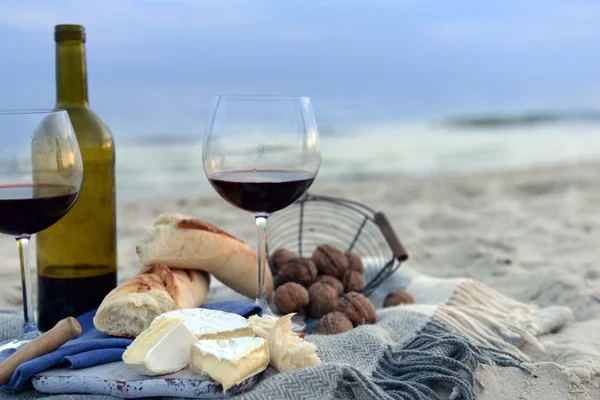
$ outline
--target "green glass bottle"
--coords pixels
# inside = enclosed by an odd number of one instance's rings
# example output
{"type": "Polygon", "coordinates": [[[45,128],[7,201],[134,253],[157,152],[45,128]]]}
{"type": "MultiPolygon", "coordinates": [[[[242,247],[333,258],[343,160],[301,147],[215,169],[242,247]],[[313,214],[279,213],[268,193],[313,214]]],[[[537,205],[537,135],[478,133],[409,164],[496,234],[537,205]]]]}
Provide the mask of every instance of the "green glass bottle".
{"type": "Polygon", "coordinates": [[[86,37],[84,27],[77,25],[57,25],[55,29],[57,109],[63,109],[68,112],[79,143],[84,166],[83,187],[76,203],[66,216],[53,226],[37,234],[38,301],[39,329],[45,331],[53,327],[59,320],[68,316],[77,316],[98,306],[108,292],[116,286],[116,265],[117,259],[116,232],[115,153],[111,132],[89,107],[88,98],[85,47],[86,37]]]}

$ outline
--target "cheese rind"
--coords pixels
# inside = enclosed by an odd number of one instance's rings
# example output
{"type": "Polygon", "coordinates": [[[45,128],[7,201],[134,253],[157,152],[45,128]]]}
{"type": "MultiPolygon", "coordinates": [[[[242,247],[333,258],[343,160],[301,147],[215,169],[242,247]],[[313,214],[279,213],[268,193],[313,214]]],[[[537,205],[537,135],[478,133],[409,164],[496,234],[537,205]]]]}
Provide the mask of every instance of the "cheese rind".
{"type": "Polygon", "coordinates": [[[243,337],[224,340],[200,340],[192,346],[190,353],[190,368],[194,371],[205,374],[221,384],[224,392],[239,383],[265,370],[269,363],[270,358],[268,346],[265,339],[258,337],[243,337]]]}
{"type": "Polygon", "coordinates": [[[155,318],[155,322],[165,318],[183,318],[188,328],[195,334],[198,339],[210,339],[221,340],[239,337],[255,337],[254,331],[246,319],[238,314],[202,308],[196,308],[192,309],[180,309],[167,312],[155,318]]]}
{"type": "Polygon", "coordinates": [[[160,321],[153,322],[150,327],[143,331],[127,348],[122,357],[123,362],[136,368],[141,374],[150,376],[166,374],[176,372],[186,367],[189,363],[190,348],[198,340],[185,324],[183,318],[166,318],[160,321]]]}

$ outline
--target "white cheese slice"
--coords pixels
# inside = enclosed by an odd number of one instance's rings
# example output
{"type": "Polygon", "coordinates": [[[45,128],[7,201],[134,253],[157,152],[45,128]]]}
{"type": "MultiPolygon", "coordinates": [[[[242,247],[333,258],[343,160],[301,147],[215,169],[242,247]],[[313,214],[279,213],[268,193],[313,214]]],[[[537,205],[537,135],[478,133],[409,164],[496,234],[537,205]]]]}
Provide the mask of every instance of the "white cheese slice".
{"type": "Polygon", "coordinates": [[[144,375],[161,375],[176,372],[186,367],[189,363],[190,348],[198,340],[191,330],[187,327],[183,318],[165,318],[151,324],[151,326],[139,334],[135,340],[128,347],[122,357],[123,362],[136,368],[144,375]]]}
{"type": "Polygon", "coordinates": [[[180,309],[167,312],[156,317],[155,321],[165,318],[183,318],[188,328],[195,334],[198,339],[217,339],[221,340],[239,337],[254,337],[255,334],[247,319],[237,314],[215,310],[200,308],[194,308],[192,309],[180,309]]]}
{"type": "Polygon", "coordinates": [[[246,379],[259,373],[266,369],[270,359],[268,346],[265,339],[258,337],[242,337],[225,340],[200,340],[192,346],[190,354],[190,366],[193,371],[206,374],[223,386],[223,392],[246,379]]]}

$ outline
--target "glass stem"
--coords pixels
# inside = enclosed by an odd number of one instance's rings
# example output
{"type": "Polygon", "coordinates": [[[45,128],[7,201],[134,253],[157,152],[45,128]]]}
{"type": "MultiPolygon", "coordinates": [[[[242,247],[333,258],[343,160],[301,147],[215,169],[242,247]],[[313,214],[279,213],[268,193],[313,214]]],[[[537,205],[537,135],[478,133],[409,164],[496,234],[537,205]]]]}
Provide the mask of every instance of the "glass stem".
{"type": "Polygon", "coordinates": [[[255,303],[259,305],[263,308],[263,314],[271,314],[270,309],[268,305],[266,291],[266,225],[269,214],[256,214],[255,217],[256,222],[258,239],[257,244],[257,259],[258,269],[257,273],[258,285],[258,296],[255,303]]]}
{"type": "Polygon", "coordinates": [[[24,318],[24,326],[23,333],[28,333],[32,331],[37,331],[34,314],[34,303],[32,294],[30,265],[29,254],[29,247],[30,235],[23,235],[16,237],[19,251],[22,287],[22,295],[24,318]]]}

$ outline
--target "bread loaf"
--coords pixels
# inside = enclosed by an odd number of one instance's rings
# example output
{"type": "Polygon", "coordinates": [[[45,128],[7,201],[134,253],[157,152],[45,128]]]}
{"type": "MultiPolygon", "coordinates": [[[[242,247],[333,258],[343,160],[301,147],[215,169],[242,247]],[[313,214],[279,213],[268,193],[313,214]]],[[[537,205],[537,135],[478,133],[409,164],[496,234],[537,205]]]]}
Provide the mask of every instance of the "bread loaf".
{"type": "Polygon", "coordinates": [[[157,265],[145,273],[129,278],[107,295],[99,307],[93,321],[96,329],[109,335],[127,337],[135,337],[149,326],[155,317],[165,312],[181,308],[190,308],[199,307],[207,297],[209,284],[209,275],[203,271],[171,269],[164,265],[157,265]]]}
{"type": "MultiPolygon", "coordinates": [[[[157,264],[164,264],[174,268],[200,270],[208,272],[221,282],[253,300],[258,295],[257,270],[257,256],[254,250],[238,239],[210,224],[178,213],[170,212],[159,215],[155,221],[153,227],[148,230],[136,248],[142,266],[142,272],[157,264]]],[[[270,301],[273,285],[271,271],[267,265],[266,271],[267,297],[270,301]]]]}

